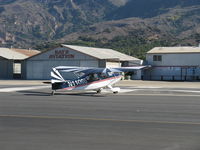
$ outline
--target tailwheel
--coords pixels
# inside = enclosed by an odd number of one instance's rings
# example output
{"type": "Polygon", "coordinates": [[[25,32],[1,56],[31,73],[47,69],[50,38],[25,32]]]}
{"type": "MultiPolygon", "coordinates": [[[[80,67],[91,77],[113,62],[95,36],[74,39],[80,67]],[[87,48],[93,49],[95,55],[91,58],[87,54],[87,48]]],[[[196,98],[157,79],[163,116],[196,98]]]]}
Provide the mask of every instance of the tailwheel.
{"type": "Polygon", "coordinates": [[[118,87],[114,87],[116,88],[112,88],[113,93],[116,94],[120,92],[120,88],[118,87]]]}

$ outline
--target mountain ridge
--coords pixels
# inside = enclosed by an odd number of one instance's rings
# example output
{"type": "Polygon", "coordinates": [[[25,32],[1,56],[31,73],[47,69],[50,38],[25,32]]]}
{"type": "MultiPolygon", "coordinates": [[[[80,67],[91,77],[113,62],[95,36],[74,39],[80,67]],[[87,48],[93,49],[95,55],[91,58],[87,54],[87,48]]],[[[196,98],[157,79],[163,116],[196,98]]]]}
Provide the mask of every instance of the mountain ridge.
{"type": "Polygon", "coordinates": [[[154,46],[159,46],[192,45],[197,45],[200,41],[200,20],[199,16],[200,12],[200,1],[196,0],[170,0],[166,1],[160,0],[150,0],[147,2],[143,0],[63,0],[0,0],[0,46],[8,47],[35,48],[44,49],[57,43],[67,43],[114,48],[128,54],[140,56],[144,54],[146,50],[154,46]]]}

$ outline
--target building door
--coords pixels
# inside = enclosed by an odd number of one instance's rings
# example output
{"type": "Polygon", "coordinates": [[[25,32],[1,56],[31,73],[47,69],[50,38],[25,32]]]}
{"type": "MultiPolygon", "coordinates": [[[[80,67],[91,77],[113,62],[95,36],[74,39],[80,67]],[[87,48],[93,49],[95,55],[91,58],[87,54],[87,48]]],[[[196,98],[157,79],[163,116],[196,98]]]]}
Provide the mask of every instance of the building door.
{"type": "Polygon", "coordinates": [[[21,61],[19,60],[14,60],[13,67],[13,79],[21,79],[21,61]]]}

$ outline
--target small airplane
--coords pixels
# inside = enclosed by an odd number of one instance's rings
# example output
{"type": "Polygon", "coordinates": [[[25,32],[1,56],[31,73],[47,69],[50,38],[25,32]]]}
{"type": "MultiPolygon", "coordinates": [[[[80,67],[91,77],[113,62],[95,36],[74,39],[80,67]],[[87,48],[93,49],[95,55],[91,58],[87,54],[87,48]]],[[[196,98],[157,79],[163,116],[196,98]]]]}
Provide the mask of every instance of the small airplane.
{"type": "Polygon", "coordinates": [[[97,92],[97,93],[101,93],[102,89],[107,88],[109,88],[113,93],[117,93],[120,91],[120,87],[113,87],[111,86],[120,81],[123,75],[121,74],[124,72],[133,72],[133,71],[142,69],[148,67],[146,66],[125,67],[117,68],[95,68],[81,67],[57,66],[59,67],[52,68],[51,75],[52,93],[50,94],[54,95],[56,90],[79,90],[77,91],[93,90],[97,92]]]}

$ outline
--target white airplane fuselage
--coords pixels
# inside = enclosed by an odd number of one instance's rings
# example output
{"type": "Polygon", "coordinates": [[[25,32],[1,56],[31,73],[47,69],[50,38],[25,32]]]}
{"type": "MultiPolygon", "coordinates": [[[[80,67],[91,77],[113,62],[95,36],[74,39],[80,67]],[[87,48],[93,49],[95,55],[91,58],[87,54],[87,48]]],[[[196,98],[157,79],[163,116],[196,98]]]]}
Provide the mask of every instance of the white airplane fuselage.
{"type": "Polygon", "coordinates": [[[83,84],[78,85],[65,88],[63,89],[68,90],[80,90],[78,91],[83,90],[96,90],[107,87],[111,86],[115,84],[121,80],[122,76],[121,75],[117,76],[108,78],[95,81],[90,82],[83,84]]]}

